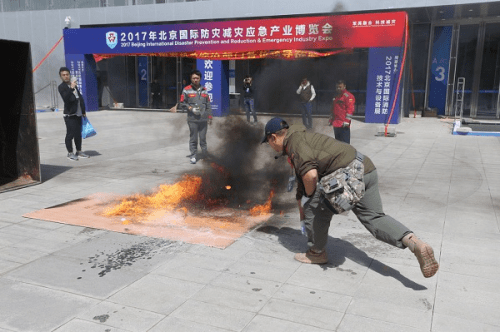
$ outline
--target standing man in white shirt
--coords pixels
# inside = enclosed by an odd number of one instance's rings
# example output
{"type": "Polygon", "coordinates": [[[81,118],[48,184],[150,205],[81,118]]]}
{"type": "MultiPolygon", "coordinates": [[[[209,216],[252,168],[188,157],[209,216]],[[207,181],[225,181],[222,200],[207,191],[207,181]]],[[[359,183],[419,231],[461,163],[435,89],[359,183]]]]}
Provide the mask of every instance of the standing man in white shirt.
{"type": "Polygon", "coordinates": [[[308,81],[307,77],[304,77],[301,82],[301,84],[296,92],[299,95],[302,106],[302,118],[304,126],[308,129],[312,129],[312,102],[316,95],[315,90],[312,84],[308,81]]]}

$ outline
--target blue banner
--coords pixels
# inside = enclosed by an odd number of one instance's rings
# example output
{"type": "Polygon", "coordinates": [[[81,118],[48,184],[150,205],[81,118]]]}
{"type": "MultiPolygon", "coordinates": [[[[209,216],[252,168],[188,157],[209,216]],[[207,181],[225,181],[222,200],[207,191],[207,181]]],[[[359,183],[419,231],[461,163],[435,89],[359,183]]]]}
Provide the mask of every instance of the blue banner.
{"type": "MultiPolygon", "coordinates": [[[[369,61],[365,115],[365,122],[370,123],[385,123],[389,120],[389,116],[391,112],[395,97],[399,77],[402,58],[402,49],[399,47],[390,47],[386,48],[369,48],[369,61]]],[[[396,124],[400,122],[400,92],[397,99],[395,107],[390,124],[396,124]]]]}
{"type": "Polygon", "coordinates": [[[229,70],[227,61],[213,60],[205,60],[197,59],[197,68],[202,74],[201,80],[207,91],[211,101],[212,112],[213,116],[226,116],[229,112],[229,70]]]}
{"type": "Polygon", "coordinates": [[[428,106],[431,108],[438,108],[438,115],[444,115],[445,113],[447,88],[449,72],[449,64],[452,30],[451,26],[434,27],[434,39],[432,48],[431,63],[431,70],[429,90],[428,106]]]}
{"type": "Polygon", "coordinates": [[[92,55],[78,54],[66,54],[66,65],[70,70],[71,76],[76,78],[78,88],[83,97],[87,112],[88,111],[98,111],[98,98],[96,72],[96,65],[92,55]]]}
{"type": "Polygon", "coordinates": [[[142,107],[149,107],[148,81],[149,82],[148,60],[148,56],[140,56],[137,58],[138,64],[138,84],[139,106],[142,107]]]}

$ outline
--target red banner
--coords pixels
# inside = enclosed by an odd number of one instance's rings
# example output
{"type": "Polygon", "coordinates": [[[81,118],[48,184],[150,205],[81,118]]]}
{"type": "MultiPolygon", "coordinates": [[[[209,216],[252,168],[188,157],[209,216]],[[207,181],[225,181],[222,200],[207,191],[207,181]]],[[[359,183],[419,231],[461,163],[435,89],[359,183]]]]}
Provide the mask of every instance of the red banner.
{"type": "Polygon", "coordinates": [[[243,52],[255,52],[279,50],[326,50],[380,47],[400,47],[403,43],[407,14],[403,12],[391,12],[387,13],[377,13],[270,19],[207,22],[163,25],[68,29],[64,32],[66,54],[113,54],[117,55],[146,54],[203,52],[214,55],[231,54],[239,54],[243,52]]]}

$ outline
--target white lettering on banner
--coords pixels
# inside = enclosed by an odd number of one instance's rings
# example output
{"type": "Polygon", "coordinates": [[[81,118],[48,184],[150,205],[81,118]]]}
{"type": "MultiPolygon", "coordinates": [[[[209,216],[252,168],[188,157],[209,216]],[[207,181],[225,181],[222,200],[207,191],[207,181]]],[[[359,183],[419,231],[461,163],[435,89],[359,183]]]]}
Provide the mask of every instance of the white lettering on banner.
{"type": "Polygon", "coordinates": [[[259,37],[263,37],[267,36],[267,28],[264,26],[260,26],[258,29],[258,35],[259,37]]]}
{"type": "Polygon", "coordinates": [[[384,88],[390,88],[390,82],[384,82],[384,88]]]}
{"type": "Polygon", "coordinates": [[[272,26],[271,29],[270,36],[274,35],[273,34],[273,33],[278,32],[280,31],[280,27],[278,26],[272,26]]]}
{"type": "Polygon", "coordinates": [[[290,36],[292,35],[292,31],[293,29],[291,25],[285,25],[283,28],[283,35],[286,36],[290,36]]]}
{"type": "Polygon", "coordinates": [[[267,38],[262,38],[262,42],[265,43],[274,43],[278,44],[283,42],[288,43],[290,43],[294,40],[291,38],[271,38],[273,39],[267,38]]]}
{"type": "Polygon", "coordinates": [[[319,34],[319,24],[309,24],[309,35],[318,34],[319,34]]]}
{"type": "Polygon", "coordinates": [[[248,27],[246,30],[246,37],[255,37],[255,27],[248,27]]]}
{"type": "Polygon", "coordinates": [[[213,71],[213,60],[204,60],[204,69],[212,69],[213,71]]]}
{"type": "Polygon", "coordinates": [[[212,38],[220,38],[220,29],[218,28],[213,28],[212,31],[212,38]]]}
{"type": "Polygon", "coordinates": [[[177,38],[177,32],[176,30],[173,30],[169,31],[169,39],[172,40],[176,40],[177,38]]]}
{"type": "Polygon", "coordinates": [[[156,31],[150,31],[149,34],[149,39],[154,41],[155,40],[157,39],[157,35],[156,31]]]}
{"type": "Polygon", "coordinates": [[[211,71],[205,71],[204,76],[204,80],[207,81],[212,81],[213,79],[213,72],[211,71]]]}
{"type": "Polygon", "coordinates": [[[159,39],[162,40],[167,40],[167,34],[166,32],[162,30],[163,31],[160,31],[159,35],[159,39]]]}
{"type": "Polygon", "coordinates": [[[237,37],[243,37],[243,33],[244,29],[240,27],[236,27],[234,30],[234,35],[235,39],[237,37]]]}
{"type": "Polygon", "coordinates": [[[190,39],[198,39],[199,35],[199,31],[196,29],[191,29],[190,32],[190,39]]]}
{"type": "Polygon", "coordinates": [[[181,40],[188,39],[188,31],[186,30],[180,30],[179,33],[179,39],[181,40]]]}
{"type": "Polygon", "coordinates": [[[377,101],[381,101],[382,100],[382,96],[378,94],[375,96],[375,100],[377,101]]]}
{"type": "Polygon", "coordinates": [[[328,23],[326,23],[326,24],[322,26],[322,30],[323,34],[330,34],[332,33],[332,29],[333,27],[328,23]]]}
{"type": "Polygon", "coordinates": [[[389,101],[390,99],[390,98],[389,94],[384,94],[383,97],[383,99],[381,100],[385,101],[389,101]]]}
{"type": "Polygon", "coordinates": [[[232,36],[232,28],[230,27],[228,28],[224,28],[223,31],[223,37],[226,38],[231,38],[232,36]]]}
{"type": "Polygon", "coordinates": [[[301,24],[303,25],[296,25],[295,30],[296,35],[305,35],[306,28],[305,24],[301,24]]]}
{"type": "Polygon", "coordinates": [[[221,41],[217,40],[195,40],[194,43],[196,45],[212,45],[221,44],[221,41]]]}
{"type": "Polygon", "coordinates": [[[212,82],[206,82],[205,85],[204,85],[207,91],[211,91],[213,89],[213,85],[212,82]]]}
{"type": "Polygon", "coordinates": [[[293,40],[295,42],[311,42],[313,43],[317,41],[318,37],[314,37],[310,36],[308,37],[294,37],[293,40]]]}
{"type": "Polygon", "coordinates": [[[376,91],[377,94],[382,94],[382,89],[377,88],[376,91]]]}
{"type": "Polygon", "coordinates": [[[209,29],[201,29],[201,37],[202,39],[206,39],[209,38],[209,29]]]}

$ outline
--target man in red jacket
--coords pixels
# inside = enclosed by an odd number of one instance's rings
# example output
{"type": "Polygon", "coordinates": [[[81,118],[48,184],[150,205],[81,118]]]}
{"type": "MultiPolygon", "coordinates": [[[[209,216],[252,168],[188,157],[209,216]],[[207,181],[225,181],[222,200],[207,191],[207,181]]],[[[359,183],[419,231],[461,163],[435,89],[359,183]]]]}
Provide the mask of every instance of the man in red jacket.
{"type": "Polygon", "coordinates": [[[354,112],[355,98],[351,93],[346,90],[346,86],[344,80],[339,80],[336,85],[336,89],[337,95],[333,98],[332,113],[330,120],[334,130],[335,139],[350,144],[350,128],[352,116],[354,112]]]}

